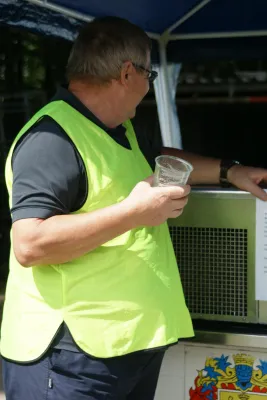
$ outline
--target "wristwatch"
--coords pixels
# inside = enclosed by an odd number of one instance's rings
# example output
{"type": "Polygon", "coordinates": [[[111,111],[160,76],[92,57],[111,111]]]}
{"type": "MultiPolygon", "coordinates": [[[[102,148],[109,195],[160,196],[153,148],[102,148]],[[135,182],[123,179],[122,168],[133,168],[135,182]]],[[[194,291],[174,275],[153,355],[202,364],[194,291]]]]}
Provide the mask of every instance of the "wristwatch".
{"type": "Polygon", "coordinates": [[[230,187],[231,185],[229,181],[228,180],[227,176],[229,169],[236,165],[240,165],[240,163],[239,162],[235,160],[231,160],[223,159],[220,164],[220,183],[222,187],[230,187]]]}

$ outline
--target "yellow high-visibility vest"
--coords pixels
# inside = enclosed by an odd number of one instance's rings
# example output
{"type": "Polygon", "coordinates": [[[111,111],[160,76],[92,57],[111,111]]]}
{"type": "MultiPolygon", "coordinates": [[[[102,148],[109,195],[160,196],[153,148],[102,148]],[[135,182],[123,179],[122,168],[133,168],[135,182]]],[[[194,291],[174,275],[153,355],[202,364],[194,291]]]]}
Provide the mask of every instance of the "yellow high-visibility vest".
{"type": "MultiPolygon", "coordinates": [[[[193,336],[193,332],[190,315],[185,303],[176,260],[166,222],[158,227],[140,227],[127,232],[72,261],[59,265],[36,266],[28,268],[22,267],[16,259],[11,246],[10,271],[8,279],[1,334],[1,354],[8,359],[24,362],[36,360],[45,352],[63,321],[66,323],[77,345],[84,351],[96,357],[108,358],[122,355],[140,350],[160,347],[176,342],[179,338],[193,336]]],[[[55,101],[47,105],[34,116],[21,131],[13,143],[6,164],[6,180],[10,198],[10,207],[12,200],[12,171],[11,160],[15,145],[22,135],[35,123],[44,116],[49,116],[59,124],[74,143],[84,163],[87,175],[89,190],[85,203],[75,214],[88,213],[120,202],[127,197],[137,183],[153,173],[139,148],[131,122],[127,120],[124,125],[131,149],[124,148],[116,142],[103,130],[63,101],[55,101]]]]}

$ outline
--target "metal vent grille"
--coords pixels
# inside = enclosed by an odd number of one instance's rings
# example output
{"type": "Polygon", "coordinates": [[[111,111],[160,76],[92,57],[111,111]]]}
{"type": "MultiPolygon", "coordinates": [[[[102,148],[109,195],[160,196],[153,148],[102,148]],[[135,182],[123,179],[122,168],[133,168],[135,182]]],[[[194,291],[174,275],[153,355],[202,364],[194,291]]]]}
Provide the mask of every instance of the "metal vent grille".
{"type": "Polygon", "coordinates": [[[170,231],[182,281],[187,304],[191,314],[227,316],[236,317],[247,317],[247,230],[241,229],[211,228],[187,227],[170,227],[170,231]]]}

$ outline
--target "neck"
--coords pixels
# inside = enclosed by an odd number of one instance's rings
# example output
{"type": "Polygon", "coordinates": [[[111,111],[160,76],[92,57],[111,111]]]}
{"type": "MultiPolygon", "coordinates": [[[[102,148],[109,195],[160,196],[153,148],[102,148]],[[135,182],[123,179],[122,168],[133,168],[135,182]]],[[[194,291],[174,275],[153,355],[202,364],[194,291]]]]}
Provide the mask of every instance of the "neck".
{"type": "Polygon", "coordinates": [[[72,81],[69,85],[69,91],[73,93],[99,120],[109,128],[114,128],[124,122],[126,118],[122,116],[122,113],[120,93],[117,87],[115,87],[116,83],[112,83],[106,86],[102,85],[90,85],[80,82],[72,81]]]}

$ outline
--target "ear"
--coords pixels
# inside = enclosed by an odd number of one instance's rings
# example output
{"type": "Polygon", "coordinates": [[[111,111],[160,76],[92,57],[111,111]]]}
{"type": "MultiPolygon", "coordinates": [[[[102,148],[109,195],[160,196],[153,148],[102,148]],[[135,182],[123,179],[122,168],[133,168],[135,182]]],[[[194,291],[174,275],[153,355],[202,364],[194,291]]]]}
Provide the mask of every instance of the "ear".
{"type": "Polygon", "coordinates": [[[128,87],[130,82],[131,82],[131,78],[133,74],[134,70],[132,63],[129,61],[127,61],[123,64],[120,75],[120,80],[123,86],[128,87]]]}

